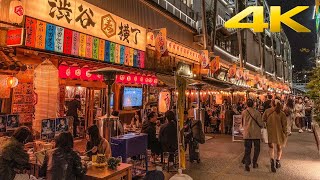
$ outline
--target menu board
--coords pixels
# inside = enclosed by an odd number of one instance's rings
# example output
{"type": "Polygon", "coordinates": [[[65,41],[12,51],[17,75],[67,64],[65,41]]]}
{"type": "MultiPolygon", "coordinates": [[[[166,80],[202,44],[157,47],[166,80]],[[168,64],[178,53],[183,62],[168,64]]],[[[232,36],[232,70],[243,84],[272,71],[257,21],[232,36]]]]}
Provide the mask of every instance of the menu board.
{"type": "Polygon", "coordinates": [[[12,113],[21,115],[20,116],[20,119],[21,123],[33,122],[32,121],[34,110],[34,103],[33,84],[31,83],[19,83],[13,90],[12,110],[12,113]]]}

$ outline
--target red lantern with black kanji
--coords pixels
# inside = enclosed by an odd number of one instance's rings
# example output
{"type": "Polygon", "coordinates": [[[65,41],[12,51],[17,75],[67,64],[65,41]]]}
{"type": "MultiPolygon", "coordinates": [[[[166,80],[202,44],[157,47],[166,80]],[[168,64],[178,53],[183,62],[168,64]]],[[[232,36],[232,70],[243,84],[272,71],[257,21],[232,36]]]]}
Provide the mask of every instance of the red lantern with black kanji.
{"type": "Polygon", "coordinates": [[[68,63],[62,62],[59,66],[58,71],[59,69],[59,78],[64,79],[65,79],[69,78],[70,74],[70,69],[68,65],[66,64],[68,63]]]}

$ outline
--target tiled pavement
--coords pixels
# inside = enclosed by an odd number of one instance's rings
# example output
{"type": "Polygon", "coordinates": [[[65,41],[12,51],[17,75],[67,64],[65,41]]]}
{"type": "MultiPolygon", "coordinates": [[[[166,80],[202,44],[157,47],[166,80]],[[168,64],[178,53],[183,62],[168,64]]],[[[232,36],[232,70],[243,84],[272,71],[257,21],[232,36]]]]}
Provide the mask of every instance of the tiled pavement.
{"type": "Polygon", "coordinates": [[[242,160],[244,150],[242,142],[231,142],[231,136],[219,135],[214,138],[209,140],[204,144],[200,146],[201,158],[201,163],[187,164],[187,169],[183,172],[189,175],[195,180],[243,180],[268,179],[283,180],[281,179],[290,180],[320,180],[320,157],[317,150],[313,133],[308,133],[306,132],[301,134],[297,133],[293,133],[289,138],[287,146],[284,149],[282,161],[282,168],[275,173],[271,173],[268,154],[268,149],[266,144],[261,144],[261,150],[258,169],[251,169],[251,172],[245,172],[244,167],[241,163],[241,158],[242,160]]]}
{"type": "MultiPolygon", "coordinates": [[[[214,138],[207,140],[206,144],[200,145],[200,153],[201,160],[200,164],[187,162],[187,168],[183,173],[190,175],[195,180],[261,180],[274,180],[320,180],[320,157],[318,153],[313,133],[309,133],[305,132],[300,134],[295,132],[289,138],[287,146],[284,149],[282,161],[282,168],[275,173],[271,173],[268,154],[268,149],[266,144],[261,144],[261,151],[259,161],[259,169],[251,169],[251,172],[245,172],[240,160],[242,159],[244,150],[242,142],[232,142],[231,136],[221,135],[216,135],[214,138]]],[[[84,152],[85,144],[86,143],[77,141],[75,144],[75,148],[84,152]]],[[[165,172],[166,180],[173,175],[173,173],[169,174],[165,172]]]]}

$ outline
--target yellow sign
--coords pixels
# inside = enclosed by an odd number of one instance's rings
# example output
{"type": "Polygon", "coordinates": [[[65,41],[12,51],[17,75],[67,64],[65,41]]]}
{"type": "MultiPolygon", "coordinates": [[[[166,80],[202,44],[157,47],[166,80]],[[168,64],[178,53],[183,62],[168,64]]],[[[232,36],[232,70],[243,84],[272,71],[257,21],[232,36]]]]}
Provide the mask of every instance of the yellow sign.
{"type": "Polygon", "coordinates": [[[90,4],[82,0],[63,0],[59,1],[51,0],[22,0],[25,6],[25,15],[50,23],[83,33],[110,41],[139,50],[145,51],[146,47],[146,29],[97,7],[90,4]]]}
{"type": "MultiPolygon", "coordinates": [[[[264,18],[264,7],[262,6],[249,6],[249,7],[239,13],[226,22],[225,25],[226,28],[251,28],[256,32],[263,32],[265,28],[268,28],[268,23],[265,23],[264,18]],[[249,14],[253,14],[253,22],[251,23],[240,23],[242,19],[246,18],[249,14]]],[[[298,6],[283,14],[281,14],[281,7],[279,6],[271,6],[270,9],[270,31],[273,32],[280,32],[281,27],[281,23],[285,24],[292,29],[297,32],[311,32],[310,30],[293,20],[292,17],[309,8],[309,6],[298,6]]]]}
{"type": "Polygon", "coordinates": [[[185,152],[184,149],[185,149],[184,144],[184,110],[186,95],[185,96],[186,86],[186,80],[183,78],[178,76],[177,79],[177,86],[178,96],[177,105],[178,109],[179,127],[179,136],[180,134],[179,142],[180,140],[179,144],[180,148],[179,147],[180,153],[179,151],[180,161],[180,167],[185,170],[186,166],[185,152]]]}

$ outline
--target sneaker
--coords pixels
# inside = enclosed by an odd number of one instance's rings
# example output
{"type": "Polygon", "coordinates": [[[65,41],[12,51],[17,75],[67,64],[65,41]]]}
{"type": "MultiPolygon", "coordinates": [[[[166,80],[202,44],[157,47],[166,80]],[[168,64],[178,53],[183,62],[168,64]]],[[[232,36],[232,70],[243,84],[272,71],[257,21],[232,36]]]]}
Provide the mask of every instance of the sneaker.
{"type": "Polygon", "coordinates": [[[299,133],[302,133],[304,131],[301,129],[299,129],[299,133]]]}
{"type": "Polygon", "coordinates": [[[288,136],[291,136],[293,134],[290,132],[289,131],[288,136]]]}
{"type": "Polygon", "coordinates": [[[281,168],[280,160],[276,160],[276,167],[277,169],[281,168]]]}
{"type": "Polygon", "coordinates": [[[312,130],[310,129],[308,129],[308,132],[312,132],[312,130]]]}
{"type": "Polygon", "coordinates": [[[254,169],[258,168],[258,164],[256,163],[254,163],[253,166],[254,169]]]}

